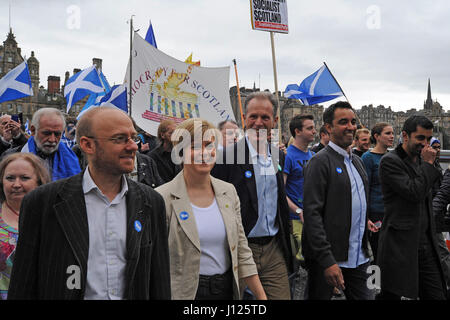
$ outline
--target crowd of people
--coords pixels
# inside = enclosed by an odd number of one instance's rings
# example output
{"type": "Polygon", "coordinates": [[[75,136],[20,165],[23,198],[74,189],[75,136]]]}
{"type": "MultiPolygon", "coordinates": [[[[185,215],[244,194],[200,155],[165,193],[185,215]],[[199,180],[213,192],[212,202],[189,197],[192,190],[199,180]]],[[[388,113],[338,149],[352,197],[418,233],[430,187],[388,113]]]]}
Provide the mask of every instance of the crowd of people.
{"type": "Polygon", "coordinates": [[[336,102],[323,111],[323,127],[316,129],[313,115],[297,115],[290,120],[289,129],[292,136],[287,147],[276,140],[277,106],[275,97],[267,92],[254,92],[244,102],[244,131],[232,120],[214,125],[200,118],[186,120],[178,124],[172,120],[161,120],[156,137],[145,132],[123,111],[110,107],[91,108],[78,120],[67,118],[56,108],[42,108],[33,115],[29,137],[9,115],[0,116],[0,299],[90,299],[265,300],[292,300],[295,277],[300,269],[307,270],[304,300],[328,300],[343,294],[347,300],[398,300],[403,299],[446,300],[450,286],[450,254],[445,241],[450,229],[450,167],[444,174],[439,161],[440,141],[432,137],[433,123],[424,116],[412,116],[405,121],[399,145],[394,145],[394,128],[388,123],[378,123],[371,129],[358,126],[356,114],[348,102],[336,102]],[[379,270],[379,283],[370,283],[371,270],[379,270]],[[312,145],[318,134],[319,144],[312,145]]]}

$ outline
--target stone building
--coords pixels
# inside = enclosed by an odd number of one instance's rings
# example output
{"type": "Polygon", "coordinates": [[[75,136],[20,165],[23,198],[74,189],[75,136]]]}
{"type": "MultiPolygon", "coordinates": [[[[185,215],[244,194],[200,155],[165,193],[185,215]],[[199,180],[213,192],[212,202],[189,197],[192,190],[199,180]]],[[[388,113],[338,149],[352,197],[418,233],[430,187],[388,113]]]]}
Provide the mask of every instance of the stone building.
{"type": "MultiPolygon", "coordinates": [[[[397,112],[392,110],[390,106],[386,108],[382,105],[375,107],[373,105],[363,106],[355,111],[363,127],[372,128],[377,122],[386,122],[393,125],[395,137],[395,141],[398,141],[404,121],[413,114],[420,114],[424,115],[434,122],[434,136],[440,139],[444,149],[450,149],[450,112],[446,112],[443,108],[437,101],[433,101],[431,97],[431,86],[429,80],[428,87],[427,98],[424,103],[424,108],[420,110],[412,109],[405,112],[401,111],[397,112]]],[[[324,107],[320,105],[304,106],[298,99],[287,99],[280,94],[280,102],[281,108],[280,112],[281,122],[281,133],[283,142],[287,142],[291,135],[289,131],[289,122],[295,115],[302,114],[313,114],[317,132],[323,123],[322,119],[324,107]]],[[[237,121],[240,127],[241,122],[236,85],[230,88],[230,98],[232,107],[237,121]]],[[[240,88],[242,107],[246,98],[250,93],[261,90],[254,87],[252,89],[240,88]]],[[[316,142],[320,139],[317,135],[316,142]]]]}
{"type": "MultiPolygon", "coordinates": [[[[0,103],[0,114],[17,114],[22,113],[24,123],[27,119],[31,119],[35,111],[41,108],[48,107],[52,107],[60,109],[66,115],[66,101],[63,95],[64,89],[64,85],[71,75],[67,70],[65,73],[64,84],[62,84],[59,76],[50,75],[47,79],[47,89],[40,84],[39,62],[35,55],[34,51],[31,51],[31,56],[27,60],[33,91],[33,96],[26,97],[6,102],[0,103]]],[[[0,78],[24,61],[21,50],[11,29],[10,29],[6,39],[0,47],[0,78]]],[[[69,116],[76,116],[85,104],[88,98],[88,96],[75,104],[69,112],[69,116]]],[[[92,63],[97,65],[100,71],[102,67],[102,59],[97,58],[93,58],[92,63]]],[[[72,75],[80,71],[80,69],[74,67],[72,75]]]]}

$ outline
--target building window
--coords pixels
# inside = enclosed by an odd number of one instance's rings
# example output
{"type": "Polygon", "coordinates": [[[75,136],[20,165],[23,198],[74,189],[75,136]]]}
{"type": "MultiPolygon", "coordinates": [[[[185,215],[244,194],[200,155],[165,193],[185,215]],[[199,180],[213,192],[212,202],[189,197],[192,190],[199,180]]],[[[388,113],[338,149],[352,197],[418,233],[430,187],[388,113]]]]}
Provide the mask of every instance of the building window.
{"type": "Polygon", "coordinates": [[[12,112],[13,108],[12,104],[7,104],[7,110],[8,112],[12,112]]]}
{"type": "Polygon", "coordinates": [[[12,62],[12,57],[8,56],[10,57],[7,57],[7,62],[12,62]]]}
{"type": "Polygon", "coordinates": [[[22,113],[23,112],[22,109],[23,111],[22,105],[17,105],[17,113],[22,113]]]}

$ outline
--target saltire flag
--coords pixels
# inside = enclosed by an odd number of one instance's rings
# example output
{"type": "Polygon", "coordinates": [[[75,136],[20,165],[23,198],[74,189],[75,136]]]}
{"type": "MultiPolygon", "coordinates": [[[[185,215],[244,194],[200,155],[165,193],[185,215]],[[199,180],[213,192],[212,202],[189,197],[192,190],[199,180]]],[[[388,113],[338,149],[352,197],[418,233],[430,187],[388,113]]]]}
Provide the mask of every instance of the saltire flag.
{"type": "Polygon", "coordinates": [[[13,69],[8,72],[4,77],[0,79],[0,103],[5,101],[9,101],[33,95],[32,85],[28,67],[26,61],[24,61],[13,69]]]}
{"type": "Polygon", "coordinates": [[[108,82],[102,71],[101,70],[99,76],[104,89],[104,92],[97,93],[91,94],[86,102],[85,106],[82,108],[81,112],[85,111],[86,110],[93,105],[99,102],[105,94],[109,93],[111,90],[110,84],[108,82]]]}
{"type": "MultiPolygon", "coordinates": [[[[111,106],[116,107],[120,109],[128,114],[127,97],[127,90],[126,86],[122,85],[115,85],[111,88],[110,92],[105,95],[96,103],[89,107],[93,108],[103,106],[111,106]]],[[[89,108],[82,110],[76,119],[79,120],[82,116],[89,108]]]]}
{"type": "Polygon", "coordinates": [[[147,32],[145,38],[146,41],[156,48],[157,48],[156,40],[154,34],[151,22],[150,20],[150,24],[147,32]]]}
{"type": "Polygon", "coordinates": [[[191,64],[193,65],[200,66],[200,61],[193,61],[192,58],[192,54],[193,56],[192,52],[187,59],[186,58],[185,63],[191,64]]]}
{"type": "Polygon", "coordinates": [[[344,95],[345,96],[341,88],[325,63],[320,69],[303,80],[299,86],[295,84],[291,84],[286,87],[284,94],[285,98],[300,99],[303,103],[303,104],[308,106],[328,101],[344,95]]]}
{"type": "Polygon", "coordinates": [[[95,65],[92,66],[77,73],[67,80],[64,90],[64,95],[66,99],[67,103],[67,112],[69,112],[70,108],[78,101],[84,98],[84,97],[89,94],[105,92],[97,70],[95,65]]]}
{"type": "Polygon", "coordinates": [[[29,135],[31,135],[30,124],[29,125],[29,120],[28,118],[24,126],[25,128],[25,132],[29,135]]]}

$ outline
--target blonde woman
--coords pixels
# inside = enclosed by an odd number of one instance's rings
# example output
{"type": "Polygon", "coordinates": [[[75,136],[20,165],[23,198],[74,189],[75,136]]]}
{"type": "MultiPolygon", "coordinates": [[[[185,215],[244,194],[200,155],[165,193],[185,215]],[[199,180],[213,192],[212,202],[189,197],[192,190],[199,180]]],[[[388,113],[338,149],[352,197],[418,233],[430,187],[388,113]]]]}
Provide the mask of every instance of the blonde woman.
{"type": "Polygon", "coordinates": [[[176,155],[182,153],[183,170],[171,181],[156,189],[165,200],[169,241],[171,287],[172,299],[221,300],[240,299],[239,283],[242,279],[258,299],[267,299],[258,276],[256,267],[244,233],[241,219],[239,198],[233,185],[211,177],[210,172],[215,163],[216,149],[219,133],[212,124],[199,118],[187,120],[180,124],[174,132],[172,138],[176,155]]]}

